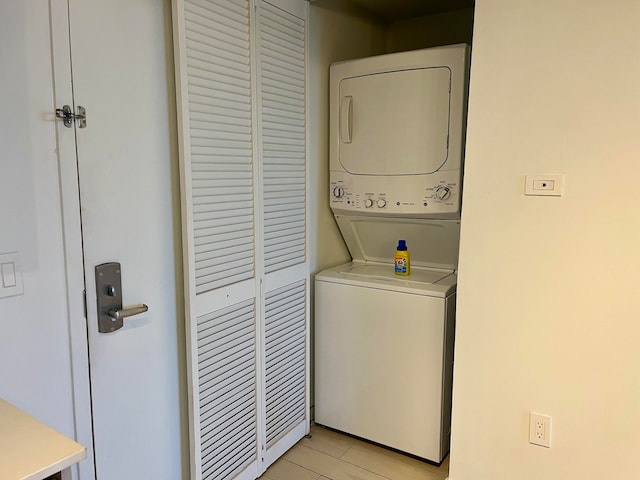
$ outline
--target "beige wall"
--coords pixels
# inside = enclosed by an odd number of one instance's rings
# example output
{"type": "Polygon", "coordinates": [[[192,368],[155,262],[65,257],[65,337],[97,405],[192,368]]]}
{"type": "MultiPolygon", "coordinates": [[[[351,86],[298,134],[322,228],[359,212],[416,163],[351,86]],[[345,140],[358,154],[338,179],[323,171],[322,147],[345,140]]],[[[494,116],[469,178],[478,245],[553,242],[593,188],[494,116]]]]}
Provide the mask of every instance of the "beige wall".
{"type": "MultiPolygon", "coordinates": [[[[347,262],[351,259],[329,207],[329,99],[329,67],[331,63],[383,53],[385,42],[385,28],[366,16],[359,10],[343,0],[318,0],[310,4],[309,59],[309,90],[310,172],[310,196],[311,200],[308,230],[311,240],[309,259],[312,277],[325,268],[347,262]]],[[[314,388],[313,314],[312,308],[311,397],[313,406],[314,388]]],[[[311,283],[311,305],[314,305],[314,287],[311,283]]]]}
{"type": "Polygon", "coordinates": [[[331,63],[397,51],[402,51],[455,43],[470,43],[473,20],[473,9],[466,9],[399,22],[388,25],[381,23],[348,0],[316,0],[310,3],[309,76],[310,169],[311,185],[311,210],[309,232],[311,238],[310,267],[313,274],[325,268],[349,261],[350,257],[335,222],[329,206],[329,160],[328,119],[329,67],[331,63]]]}
{"type": "Polygon", "coordinates": [[[636,0],[539,0],[476,0],[458,292],[457,334],[450,480],[554,480],[610,478],[631,479],[640,476],[640,296],[637,291],[640,278],[640,190],[637,183],[640,176],[640,35],[640,3],[636,0]],[[563,198],[523,197],[524,174],[559,173],[567,175],[563,198]],[[553,416],[551,449],[528,445],[528,412],[532,410],[553,416]]]}
{"type": "Polygon", "coordinates": [[[392,23],[388,28],[386,51],[390,53],[451,44],[464,43],[471,44],[474,9],[462,9],[459,10],[421,17],[392,23]]]}
{"type": "Polygon", "coordinates": [[[331,63],[383,53],[385,44],[385,30],[384,26],[365,16],[362,10],[343,0],[319,0],[311,3],[310,13],[309,68],[309,80],[310,102],[309,106],[310,138],[311,218],[310,232],[313,244],[310,259],[310,267],[313,274],[325,268],[349,261],[350,257],[338,229],[329,206],[329,113],[329,67],[331,63]]]}

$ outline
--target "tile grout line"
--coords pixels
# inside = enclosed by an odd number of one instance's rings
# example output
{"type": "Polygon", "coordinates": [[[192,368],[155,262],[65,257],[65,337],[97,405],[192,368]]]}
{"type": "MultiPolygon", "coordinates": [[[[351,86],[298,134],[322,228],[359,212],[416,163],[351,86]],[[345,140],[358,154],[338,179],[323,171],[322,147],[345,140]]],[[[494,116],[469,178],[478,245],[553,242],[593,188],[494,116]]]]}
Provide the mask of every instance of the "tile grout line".
{"type": "MultiPolygon", "coordinates": [[[[335,456],[327,452],[308,444],[302,446],[319,453],[341,461],[350,465],[361,469],[385,479],[394,480],[393,477],[388,477],[380,473],[344,459],[344,457],[353,449],[360,446],[366,450],[374,447],[375,451],[379,448],[385,450],[384,448],[368,442],[355,439],[355,441],[347,441],[348,447],[343,453],[338,456],[335,456]]],[[[385,455],[387,459],[399,462],[409,468],[420,468],[412,461],[407,461],[409,458],[403,458],[402,454],[398,454],[399,459],[394,455],[385,455]]],[[[426,471],[430,476],[445,478],[449,471],[444,472],[445,477],[441,477],[441,473],[438,471],[426,471]]],[[[416,460],[420,465],[434,468],[438,470],[441,466],[436,466],[429,463],[416,460]]],[[[326,436],[331,440],[331,435],[326,436]]]]}
{"type": "MultiPolygon", "coordinates": [[[[341,457],[335,457],[319,450],[308,446],[304,445],[304,447],[319,453],[326,455],[331,458],[338,461],[351,466],[365,471],[383,479],[388,480],[394,480],[390,478],[356,464],[347,461],[340,458],[345,455],[354,445],[350,445],[348,449],[343,453],[341,457]]],[[[328,479],[332,480],[332,477],[325,473],[321,473],[299,464],[288,459],[285,460],[289,462],[308,471],[318,474],[316,480],[321,477],[330,478],[328,479]]]]}
{"type": "MultiPolygon", "coordinates": [[[[344,457],[353,447],[360,447],[368,454],[382,455],[386,460],[398,462],[408,468],[426,468],[428,473],[440,476],[440,470],[444,461],[438,466],[424,460],[415,459],[409,456],[404,455],[400,452],[397,452],[378,445],[366,442],[353,443],[350,448],[343,454],[344,457]]],[[[361,466],[357,464],[346,460],[346,462],[356,466],[361,466]]],[[[371,471],[381,476],[385,476],[377,472],[371,471]]],[[[448,469],[444,476],[448,474],[448,469]]]]}
{"type": "Polygon", "coordinates": [[[322,476],[323,476],[323,474],[306,466],[301,465],[288,459],[282,458],[277,461],[283,460],[286,461],[303,469],[309,472],[313,473],[317,475],[316,480],[322,476]]]}
{"type": "Polygon", "coordinates": [[[343,457],[352,449],[354,445],[352,444],[350,444],[348,448],[337,458],[341,460],[342,460],[343,457]]]}
{"type": "Polygon", "coordinates": [[[335,459],[341,459],[354,445],[350,443],[348,448],[343,453],[338,456],[335,456],[311,445],[305,444],[300,444],[301,447],[309,448],[310,449],[335,459]]]}
{"type": "MultiPolygon", "coordinates": [[[[321,429],[316,436],[320,442],[301,442],[295,445],[291,450],[298,448],[306,449],[308,453],[305,455],[322,456],[337,462],[337,471],[330,471],[324,469],[322,465],[315,465],[314,461],[311,466],[293,461],[284,455],[278,462],[284,461],[313,475],[312,480],[334,480],[353,468],[361,470],[363,474],[371,474],[379,480],[402,480],[391,470],[383,468],[384,474],[374,470],[371,465],[366,467],[356,462],[362,462],[361,452],[354,454],[361,446],[364,453],[379,455],[378,446],[365,442],[350,439],[341,445],[331,442],[335,440],[342,440],[341,436],[324,435],[321,429]],[[348,460],[350,452],[356,456],[352,460],[348,460]],[[319,467],[319,471],[314,467],[319,467]]],[[[405,468],[417,468],[414,461],[407,461],[400,455],[386,455],[384,451],[381,456],[383,460],[397,462],[405,468]]],[[[446,478],[448,471],[424,471],[431,480],[446,478]]],[[[272,480],[272,477],[264,476],[264,480],[272,480]]],[[[370,465],[365,461],[364,465],[370,465]]],[[[440,466],[435,468],[439,470],[440,466]]],[[[431,466],[427,461],[427,465],[431,466]]]]}
{"type": "Polygon", "coordinates": [[[346,460],[340,459],[340,461],[357,468],[359,468],[383,479],[389,480],[393,480],[392,478],[382,475],[382,474],[356,464],[348,461],[346,460]]]}
{"type": "MultiPolygon", "coordinates": [[[[391,477],[389,477],[379,472],[368,468],[356,463],[350,461],[343,458],[350,450],[356,446],[356,444],[352,444],[349,448],[341,457],[340,460],[343,462],[358,468],[362,469],[387,480],[398,480],[391,477]]],[[[402,460],[391,457],[387,457],[385,459],[399,462],[406,467],[416,467],[410,463],[406,462],[402,460]]],[[[431,476],[440,477],[439,472],[425,472],[431,476]]]]}

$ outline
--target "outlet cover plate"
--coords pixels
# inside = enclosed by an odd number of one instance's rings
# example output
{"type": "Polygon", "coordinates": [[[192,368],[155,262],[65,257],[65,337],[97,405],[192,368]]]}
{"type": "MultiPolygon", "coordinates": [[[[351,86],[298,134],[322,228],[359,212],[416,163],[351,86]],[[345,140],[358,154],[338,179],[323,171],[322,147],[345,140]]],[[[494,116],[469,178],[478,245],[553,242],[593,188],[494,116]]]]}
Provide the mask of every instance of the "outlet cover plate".
{"type": "Polygon", "coordinates": [[[551,444],[551,418],[550,416],[534,412],[530,412],[529,437],[529,443],[545,447],[550,448],[551,444]]]}

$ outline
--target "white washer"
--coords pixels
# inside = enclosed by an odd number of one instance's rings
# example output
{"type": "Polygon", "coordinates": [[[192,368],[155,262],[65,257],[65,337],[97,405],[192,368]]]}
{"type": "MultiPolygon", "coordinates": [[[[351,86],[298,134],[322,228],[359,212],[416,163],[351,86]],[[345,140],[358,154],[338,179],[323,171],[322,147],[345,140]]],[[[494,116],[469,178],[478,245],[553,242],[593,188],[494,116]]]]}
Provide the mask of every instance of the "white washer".
{"type": "MultiPolygon", "coordinates": [[[[354,261],[322,271],[315,279],[315,421],[320,424],[439,463],[449,451],[456,283],[454,263],[457,258],[459,222],[396,220],[387,223],[388,232],[409,231],[407,243],[412,255],[411,275],[407,278],[394,275],[393,258],[379,259],[380,250],[389,242],[383,235],[365,242],[350,237],[351,244],[364,245],[365,249],[355,249],[354,261]],[[417,247],[417,238],[443,246],[435,249],[441,256],[441,262],[424,262],[422,256],[427,249],[417,247]]],[[[367,234],[377,220],[350,218],[346,236],[360,237],[367,234]]],[[[345,219],[338,217],[339,224],[345,219]]]]}

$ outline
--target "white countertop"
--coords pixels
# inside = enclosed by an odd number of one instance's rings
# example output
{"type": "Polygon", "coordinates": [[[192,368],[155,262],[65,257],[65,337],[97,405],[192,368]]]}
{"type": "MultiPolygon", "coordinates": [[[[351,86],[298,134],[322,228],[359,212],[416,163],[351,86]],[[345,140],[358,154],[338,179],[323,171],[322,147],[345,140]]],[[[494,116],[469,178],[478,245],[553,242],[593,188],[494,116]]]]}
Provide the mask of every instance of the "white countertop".
{"type": "Polygon", "coordinates": [[[0,480],[41,480],[57,472],[61,471],[86,457],[86,448],[35,419],[6,401],[0,399],[0,480]]]}

